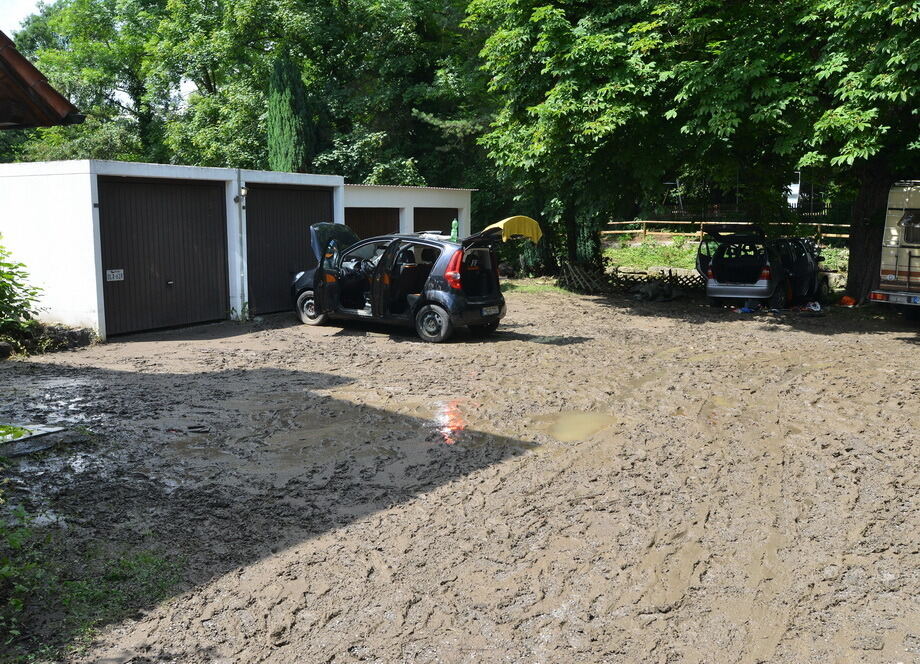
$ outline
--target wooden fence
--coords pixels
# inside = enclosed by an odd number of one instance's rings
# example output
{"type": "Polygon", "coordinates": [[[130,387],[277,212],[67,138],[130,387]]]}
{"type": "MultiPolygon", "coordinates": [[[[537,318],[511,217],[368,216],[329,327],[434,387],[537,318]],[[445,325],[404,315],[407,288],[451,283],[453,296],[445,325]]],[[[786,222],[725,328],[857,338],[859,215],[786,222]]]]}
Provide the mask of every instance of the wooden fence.
{"type": "MultiPolygon", "coordinates": [[[[600,232],[601,238],[623,235],[631,235],[640,236],[644,239],[648,237],[664,237],[668,238],[680,235],[700,238],[705,231],[705,227],[711,225],[727,224],[741,226],[754,226],[759,224],[752,222],[678,221],[664,221],[642,220],[640,221],[614,221],[608,222],[608,226],[618,227],[633,226],[638,228],[606,230],[600,232]],[[690,226],[686,231],[654,230],[655,228],[670,227],[675,226],[690,226]]],[[[829,228],[833,231],[840,228],[849,230],[849,224],[826,223],[819,221],[811,222],[804,221],[800,222],[782,222],[768,224],[772,226],[815,227],[813,235],[819,241],[824,238],[849,238],[849,233],[834,232],[828,233],[823,230],[829,228]]]]}
{"type": "Polygon", "coordinates": [[[697,274],[680,274],[673,272],[649,274],[622,273],[617,271],[601,273],[587,270],[583,267],[564,263],[557,281],[558,286],[581,293],[596,294],[630,291],[637,286],[654,281],[659,282],[668,286],[688,290],[701,290],[705,288],[705,280],[697,274]]]}

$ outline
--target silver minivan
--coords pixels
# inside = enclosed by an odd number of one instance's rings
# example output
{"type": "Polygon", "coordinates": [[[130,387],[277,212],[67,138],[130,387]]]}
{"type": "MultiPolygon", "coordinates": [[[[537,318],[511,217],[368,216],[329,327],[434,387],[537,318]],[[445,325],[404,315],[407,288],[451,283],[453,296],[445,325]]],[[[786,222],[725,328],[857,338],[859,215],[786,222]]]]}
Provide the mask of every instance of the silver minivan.
{"type": "Polygon", "coordinates": [[[822,258],[811,238],[767,238],[763,230],[757,226],[721,225],[706,227],[698,249],[697,269],[706,281],[706,293],[713,305],[721,306],[732,300],[759,300],[772,309],[783,309],[794,302],[826,299],[830,296],[829,277],[819,269],[822,258]]]}

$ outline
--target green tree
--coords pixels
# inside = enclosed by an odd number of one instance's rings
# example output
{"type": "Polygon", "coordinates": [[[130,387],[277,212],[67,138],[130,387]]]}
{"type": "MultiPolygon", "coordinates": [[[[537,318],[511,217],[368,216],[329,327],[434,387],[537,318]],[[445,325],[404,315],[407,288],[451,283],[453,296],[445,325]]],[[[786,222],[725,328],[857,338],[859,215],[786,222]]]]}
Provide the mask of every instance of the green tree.
{"type": "Polygon", "coordinates": [[[119,139],[118,144],[126,146],[127,152],[108,153],[108,157],[162,161],[167,158],[163,148],[163,121],[169,99],[159,96],[148,84],[147,69],[150,57],[149,39],[155,32],[166,6],[166,0],[59,0],[51,4],[40,6],[39,12],[25,19],[22,30],[14,35],[17,46],[48,77],[52,84],[69,98],[86,114],[97,121],[69,129],[37,134],[37,142],[43,142],[46,137],[56,144],[73,141],[71,149],[63,149],[62,154],[79,157],[98,156],[79,151],[86,146],[111,145],[111,136],[129,128],[136,138],[140,150],[134,151],[135,141],[119,139]],[[92,136],[97,131],[106,132],[109,137],[101,141],[92,136]],[[118,127],[105,127],[107,122],[116,122],[118,127]]]}
{"type": "Polygon", "coordinates": [[[268,133],[268,157],[270,169],[278,171],[303,172],[307,171],[312,162],[312,133],[308,124],[308,114],[304,87],[299,71],[286,51],[282,51],[275,59],[269,88],[267,129],[268,133]]]}
{"type": "Polygon", "coordinates": [[[665,116],[680,125],[682,133],[691,138],[695,155],[734,153],[737,161],[747,156],[749,164],[820,170],[840,185],[856,191],[851,217],[848,293],[862,300],[877,279],[886,198],[889,187],[899,175],[915,175],[918,167],[920,97],[917,71],[920,66],[920,6],[914,1],[822,0],[797,0],[790,2],[723,3],[712,0],[678,0],[654,5],[649,19],[634,28],[646,36],[647,59],[665,62],[671,81],[667,93],[671,106],[665,116]]]}

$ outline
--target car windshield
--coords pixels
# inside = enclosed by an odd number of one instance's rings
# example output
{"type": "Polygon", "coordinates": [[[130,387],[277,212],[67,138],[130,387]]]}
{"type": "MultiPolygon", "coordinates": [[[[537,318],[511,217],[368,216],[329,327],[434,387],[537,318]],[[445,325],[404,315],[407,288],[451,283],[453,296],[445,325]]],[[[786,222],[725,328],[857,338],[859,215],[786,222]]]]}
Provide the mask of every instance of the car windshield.
{"type": "Polygon", "coordinates": [[[343,250],[360,241],[353,231],[344,224],[328,223],[318,223],[313,225],[320,251],[325,250],[331,240],[335,240],[339,250],[343,250]]]}

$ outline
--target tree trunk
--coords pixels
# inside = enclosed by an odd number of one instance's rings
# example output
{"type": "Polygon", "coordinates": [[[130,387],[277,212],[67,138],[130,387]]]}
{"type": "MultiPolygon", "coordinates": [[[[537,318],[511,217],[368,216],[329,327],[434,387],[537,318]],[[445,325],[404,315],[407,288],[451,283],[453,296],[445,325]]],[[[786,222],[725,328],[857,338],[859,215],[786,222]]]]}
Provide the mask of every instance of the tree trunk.
{"type": "Polygon", "coordinates": [[[857,174],[859,188],[852,207],[848,246],[850,250],[846,293],[860,302],[865,301],[873,288],[877,287],[881,260],[881,251],[888,194],[891,184],[891,172],[881,160],[868,163],[857,174]]]}
{"type": "Polygon", "coordinates": [[[568,201],[565,206],[563,213],[566,233],[566,239],[567,259],[570,264],[576,264],[578,256],[577,254],[578,228],[575,213],[575,207],[572,201],[568,201]]]}

